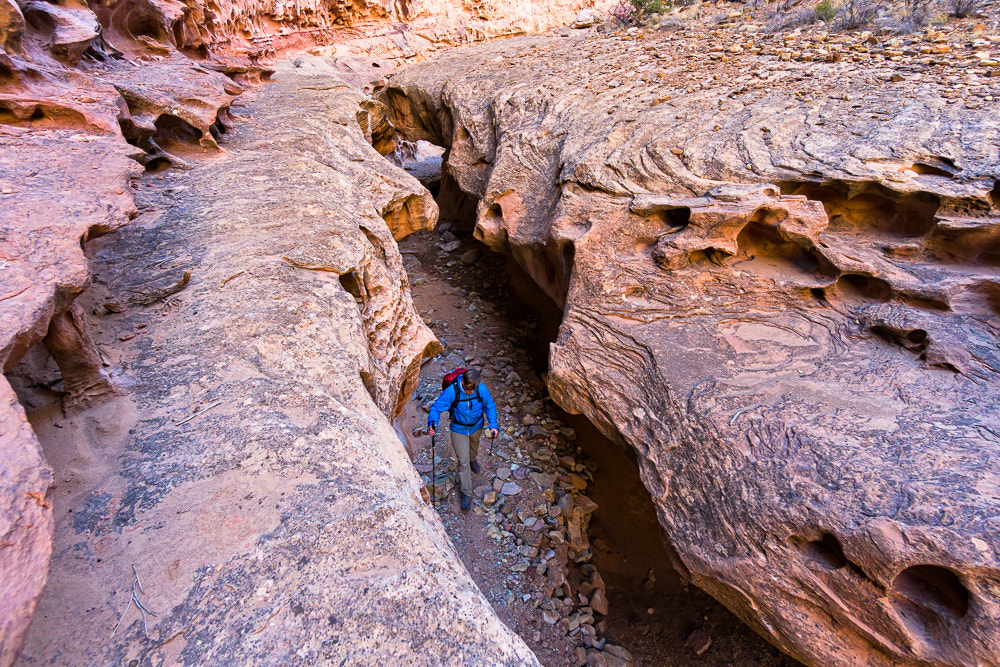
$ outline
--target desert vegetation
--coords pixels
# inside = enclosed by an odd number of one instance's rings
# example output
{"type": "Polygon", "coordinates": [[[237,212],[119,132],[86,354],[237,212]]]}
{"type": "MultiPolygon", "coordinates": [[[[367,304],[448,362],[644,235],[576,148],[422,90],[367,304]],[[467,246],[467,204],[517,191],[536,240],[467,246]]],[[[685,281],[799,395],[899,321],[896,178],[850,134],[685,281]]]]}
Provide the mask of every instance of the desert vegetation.
{"type": "MultiPolygon", "coordinates": [[[[775,32],[818,24],[836,31],[879,30],[895,34],[908,34],[934,24],[942,25],[952,20],[979,16],[988,10],[989,0],[752,0],[746,5],[755,10],[771,10],[767,24],[770,31],[775,32]]],[[[692,11],[704,15],[704,5],[693,0],[618,0],[610,12],[620,26],[654,26],[668,20],[684,19],[692,11]]],[[[728,12],[722,12],[718,17],[723,20],[728,12]]]]}

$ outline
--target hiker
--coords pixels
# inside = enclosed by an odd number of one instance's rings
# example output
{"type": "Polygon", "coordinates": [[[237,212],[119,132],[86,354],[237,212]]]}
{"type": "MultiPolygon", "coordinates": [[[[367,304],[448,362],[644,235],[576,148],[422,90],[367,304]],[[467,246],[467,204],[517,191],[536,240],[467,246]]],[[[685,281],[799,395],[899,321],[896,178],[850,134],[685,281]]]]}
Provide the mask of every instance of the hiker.
{"type": "Polygon", "coordinates": [[[428,417],[428,433],[433,436],[436,432],[440,413],[450,411],[451,441],[457,457],[461,491],[461,507],[464,511],[471,506],[472,488],[472,473],[478,473],[480,469],[477,459],[479,441],[485,422],[489,425],[487,432],[492,439],[498,434],[496,405],[487,387],[479,382],[481,373],[476,369],[467,369],[444,389],[431,407],[428,417]]]}

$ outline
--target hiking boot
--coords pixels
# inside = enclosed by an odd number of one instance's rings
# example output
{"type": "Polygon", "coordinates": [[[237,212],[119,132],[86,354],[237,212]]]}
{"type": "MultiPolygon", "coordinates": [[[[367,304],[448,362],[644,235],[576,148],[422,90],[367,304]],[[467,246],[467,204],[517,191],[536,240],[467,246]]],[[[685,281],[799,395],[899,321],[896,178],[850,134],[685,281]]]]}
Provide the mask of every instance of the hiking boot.
{"type": "Polygon", "coordinates": [[[462,510],[468,510],[471,506],[472,502],[472,498],[471,494],[461,494],[460,506],[462,510]]]}
{"type": "Polygon", "coordinates": [[[474,473],[478,473],[481,471],[481,467],[476,459],[475,459],[471,461],[470,466],[472,472],[474,473]]]}

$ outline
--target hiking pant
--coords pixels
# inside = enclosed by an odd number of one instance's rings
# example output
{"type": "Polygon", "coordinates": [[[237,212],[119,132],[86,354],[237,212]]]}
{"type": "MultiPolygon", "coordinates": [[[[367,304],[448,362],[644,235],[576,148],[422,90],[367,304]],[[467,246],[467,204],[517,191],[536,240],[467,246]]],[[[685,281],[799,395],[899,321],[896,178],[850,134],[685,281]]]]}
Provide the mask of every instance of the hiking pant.
{"type": "Polygon", "coordinates": [[[473,488],[470,461],[477,459],[479,443],[482,428],[469,435],[464,435],[451,430],[451,441],[458,460],[458,471],[462,494],[471,495],[473,488]]]}

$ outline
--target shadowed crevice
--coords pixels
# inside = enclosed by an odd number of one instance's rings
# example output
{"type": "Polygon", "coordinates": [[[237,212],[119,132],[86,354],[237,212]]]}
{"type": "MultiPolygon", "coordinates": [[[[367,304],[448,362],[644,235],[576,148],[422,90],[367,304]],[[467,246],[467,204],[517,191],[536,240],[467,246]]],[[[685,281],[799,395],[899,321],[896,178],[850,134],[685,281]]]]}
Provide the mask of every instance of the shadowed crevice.
{"type": "Polygon", "coordinates": [[[893,603],[899,608],[912,604],[921,608],[925,612],[940,614],[952,619],[962,619],[969,613],[971,598],[970,592],[957,573],[947,568],[935,565],[926,564],[908,567],[895,577],[890,588],[893,598],[893,603]]]}

